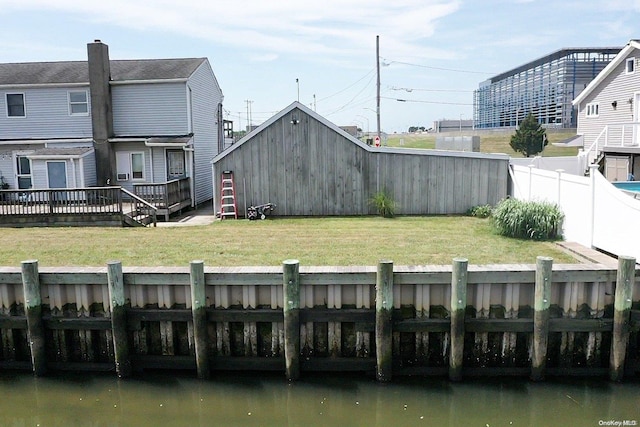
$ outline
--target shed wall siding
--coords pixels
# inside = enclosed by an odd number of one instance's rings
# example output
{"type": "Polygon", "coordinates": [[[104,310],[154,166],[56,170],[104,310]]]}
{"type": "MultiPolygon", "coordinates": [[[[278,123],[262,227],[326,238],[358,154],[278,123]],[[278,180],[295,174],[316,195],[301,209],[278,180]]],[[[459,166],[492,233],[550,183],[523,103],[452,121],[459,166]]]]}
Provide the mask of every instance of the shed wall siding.
{"type": "Polygon", "coordinates": [[[160,83],[158,84],[143,84],[115,85],[111,87],[112,97],[113,119],[114,133],[118,136],[151,136],[182,135],[188,133],[187,102],[184,83],[160,83]]]}
{"type": "Polygon", "coordinates": [[[368,202],[377,191],[388,191],[398,204],[398,213],[408,215],[465,213],[470,207],[482,204],[496,205],[507,193],[508,159],[473,158],[433,155],[402,154],[367,151],[317,120],[298,109],[294,109],[215,163],[217,176],[224,170],[233,170],[235,179],[238,206],[240,213],[248,206],[271,202],[277,204],[276,215],[362,215],[375,213],[375,209],[368,202]],[[291,123],[294,116],[300,122],[296,125],[291,123]]]}
{"type": "Polygon", "coordinates": [[[15,89],[0,89],[0,139],[64,138],[79,138],[92,136],[91,117],[79,115],[71,116],[69,112],[68,91],[88,90],[88,85],[87,87],[15,89]],[[26,117],[7,117],[6,93],[24,93],[26,117]]]}
{"type": "MultiPolygon", "coordinates": [[[[632,74],[625,74],[626,60],[622,61],[602,82],[599,87],[586,97],[579,105],[577,133],[584,135],[584,148],[588,150],[607,124],[616,123],[632,122],[634,103],[628,101],[634,98],[634,93],[640,92],[640,71],[637,60],[640,55],[639,51],[632,51],[628,57],[636,57],[636,71],[632,74]],[[586,105],[594,102],[599,103],[599,116],[586,118],[586,105]],[[611,104],[616,100],[617,104],[615,110],[611,104]]],[[[620,141],[622,128],[617,125],[609,129],[608,137],[609,141],[620,141]]],[[[632,130],[630,125],[626,131],[626,138],[630,137],[632,130]]]]}
{"type": "Polygon", "coordinates": [[[204,61],[189,79],[188,86],[191,90],[191,109],[193,129],[194,163],[194,174],[193,178],[195,191],[195,203],[199,204],[212,199],[213,195],[212,190],[211,161],[218,152],[218,132],[217,113],[218,105],[222,103],[222,93],[208,61],[204,61]]]}

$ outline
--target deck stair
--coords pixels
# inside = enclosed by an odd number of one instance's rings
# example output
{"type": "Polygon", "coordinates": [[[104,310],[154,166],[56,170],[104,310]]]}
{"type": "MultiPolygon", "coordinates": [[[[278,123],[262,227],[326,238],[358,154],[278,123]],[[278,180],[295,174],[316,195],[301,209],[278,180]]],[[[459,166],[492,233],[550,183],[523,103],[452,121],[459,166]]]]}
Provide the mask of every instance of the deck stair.
{"type": "Polygon", "coordinates": [[[130,209],[125,209],[123,205],[123,217],[122,215],[123,226],[136,227],[146,227],[153,223],[155,227],[157,224],[157,214],[158,208],[136,195],[121,187],[122,194],[128,197],[131,205],[130,209]]]}
{"type": "Polygon", "coordinates": [[[221,207],[220,216],[221,219],[229,218],[233,217],[234,219],[238,219],[237,205],[235,193],[235,185],[233,176],[233,172],[229,170],[222,171],[221,184],[221,194],[220,203],[221,207]]]}

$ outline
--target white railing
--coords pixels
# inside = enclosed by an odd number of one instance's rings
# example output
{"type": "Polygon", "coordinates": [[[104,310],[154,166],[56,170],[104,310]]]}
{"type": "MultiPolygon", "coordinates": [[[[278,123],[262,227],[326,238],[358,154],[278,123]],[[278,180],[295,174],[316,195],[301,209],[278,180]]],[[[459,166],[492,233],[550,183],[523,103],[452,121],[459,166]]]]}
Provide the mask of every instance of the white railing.
{"type": "Polygon", "coordinates": [[[638,126],[640,126],[640,122],[625,122],[621,123],[610,123],[605,126],[588,149],[580,155],[587,156],[589,164],[593,163],[604,149],[608,147],[640,147],[638,140],[639,135],[638,130],[638,126]]]}
{"type": "Polygon", "coordinates": [[[580,177],[558,171],[554,172],[537,169],[533,167],[512,166],[513,197],[523,200],[531,200],[546,201],[558,204],[564,213],[563,234],[566,240],[577,242],[588,247],[594,247],[618,255],[629,255],[640,259],[640,247],[637,243],[640,239],[640,201],[628,196],[608,182],[598,171],[596,166],[590,167],[590,177],[580,177]]]}

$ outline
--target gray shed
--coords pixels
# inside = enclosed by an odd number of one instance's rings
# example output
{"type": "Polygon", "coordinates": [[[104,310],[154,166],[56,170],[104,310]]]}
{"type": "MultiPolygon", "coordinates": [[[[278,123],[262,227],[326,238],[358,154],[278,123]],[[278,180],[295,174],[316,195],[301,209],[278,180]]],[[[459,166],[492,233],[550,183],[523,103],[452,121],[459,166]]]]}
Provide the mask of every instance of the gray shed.
{"type": "Polygon", "coordinates": [[[507,196],[509,156],[502,154],[490,154],[436,150],[426,150],[378,147],[370,147],[300,103],[294,102],[212,160],[212,171],[214,178],[214,209],[218,213],[220,205],[220,180],[222,171],[233,171],[237,206],[240,214],[246,213],[246,207],[270,202],[277,205],[276,216],[289,216],[367,215],[377,213],[369,201],[376,192],[385,191],[398,203],[397,213],[403,215],[444,214],[460,214],[475,206],[485,204],[494,205],[507,196]]]}

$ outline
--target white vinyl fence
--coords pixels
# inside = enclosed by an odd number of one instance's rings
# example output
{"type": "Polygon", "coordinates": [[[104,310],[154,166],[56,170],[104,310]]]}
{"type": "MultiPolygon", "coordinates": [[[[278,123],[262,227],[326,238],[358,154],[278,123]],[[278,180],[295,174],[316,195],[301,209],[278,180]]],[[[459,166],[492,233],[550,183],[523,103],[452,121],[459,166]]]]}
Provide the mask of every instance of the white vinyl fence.
{"type": "Polygon", "coordinates": [[[561,169],[564,173],[576,175],[580,176],[584,176],[587,166],[587,156],[586,156],[581,153],[575,156],[543,157],[539,156],[531,158],[510,158],[510,165],[527,166],[532,165],[536,168],[551,171],[555,171],[561,169]]]}
{"type": "Polygon", "coordinates": [[[628,196],[608,182],[595,167],[590,167],[590,177],[583,177],[561,172],[554,172],[538,169],[532,166],[527,167],[511,165],[512,193],[513,197],[523,200],[547,201],[558,204],[564,213],[563,233],[565,240],[574,241],[589,247],[594,247],[618,255],[628,255],[640,260],[640,201],[628,196]]]}

